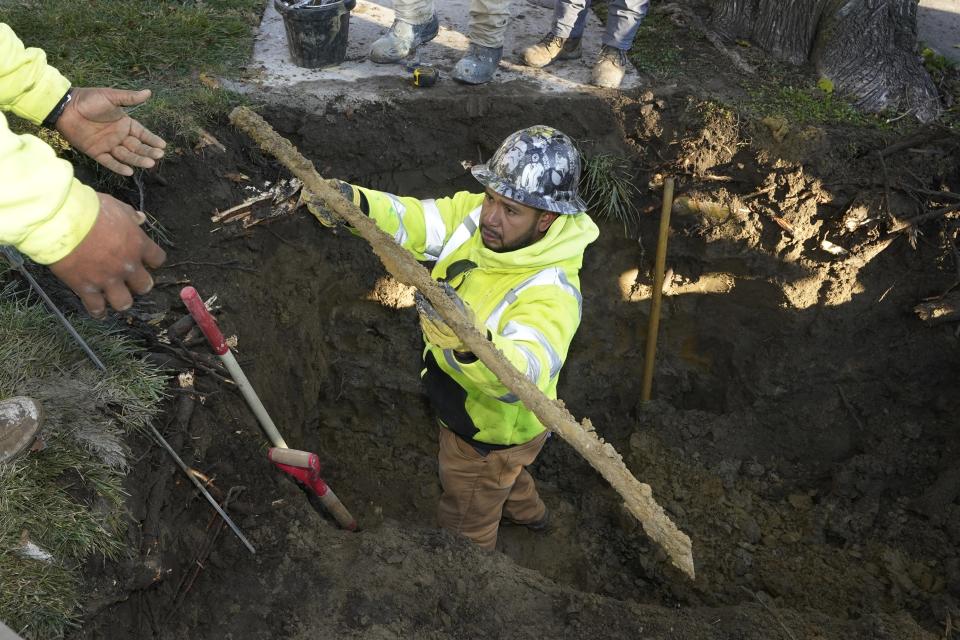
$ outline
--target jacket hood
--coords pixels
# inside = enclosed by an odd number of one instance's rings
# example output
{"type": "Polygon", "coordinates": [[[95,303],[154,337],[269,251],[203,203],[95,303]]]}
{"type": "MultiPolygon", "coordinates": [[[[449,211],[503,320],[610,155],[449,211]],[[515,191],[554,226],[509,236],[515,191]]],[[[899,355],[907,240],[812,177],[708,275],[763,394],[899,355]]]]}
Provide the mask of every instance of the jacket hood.
{"type": "Polygon", "coordinates": [[[572,215],[561,215],[556,218],[543,238],[524,248],[506,252],[496,252],[485,247],[478,229],[473,238],[476,255],[485,268],[495,270],[501,269],[514,271],[519,268],[538,269],[553,266],[561,266],[565,268],[579,269],[582,265],[583,253],[586,247],[600,236],[598,227],[586,213],[572,215]]]}

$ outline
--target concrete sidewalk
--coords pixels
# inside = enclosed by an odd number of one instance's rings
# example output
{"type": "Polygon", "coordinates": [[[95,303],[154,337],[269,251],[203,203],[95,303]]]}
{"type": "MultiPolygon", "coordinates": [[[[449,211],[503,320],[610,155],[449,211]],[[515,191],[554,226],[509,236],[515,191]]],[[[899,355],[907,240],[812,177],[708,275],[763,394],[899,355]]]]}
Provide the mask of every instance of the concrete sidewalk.
{"type": "Polygon", "coordinates": [[[918,32],[920,41],[933,49],[939,54],[960,64],[960,0],[920,0],[918,8],[918,32]]]}
{"type": "MultiPolygon", "coordinates": [[[[441,30],[437,38],[419,49],[420,61],[435,66],[441,73],[441,81],[435,88],[423,89],[412,87],[410,75],[401,64],[379,65],[366,60],[371,44],[393,23],[394,15],[390,0],[359,0],[351,15],[346,60],[338,65],[318,70],[303,69],[292,64],[289,56],[283,20],[269,0],[256,41],[251,69],[259,73],[258,90],[298,91],[307,92],[320,99],[342,96],[351,101],[378,101],[399,94],[422,92],[426,95],[453,92],[468,94],[477,88],[457,83],[449,76],[466,47],[470,0],[445,0],[436,3],[441,30]]],[[[490,85],[507,85],[519,80],[534,84],[537,91],[546,92],[600,92],[605,91],[589,85],[591,67],[600,50],[603,26],[591,11],[583,41],[584,57],[580,60],[558,62],[539,70],[522,65],[519,54],[525,47],[538,41],[551,28],[553,11],[525,0],[514,0],[512,20],[508,28],[504,49],[504,58],[490,85]]],[[[622,90],[637,86],[640,80],[635,70],[631,68],[622,85],[622,90]]]]}

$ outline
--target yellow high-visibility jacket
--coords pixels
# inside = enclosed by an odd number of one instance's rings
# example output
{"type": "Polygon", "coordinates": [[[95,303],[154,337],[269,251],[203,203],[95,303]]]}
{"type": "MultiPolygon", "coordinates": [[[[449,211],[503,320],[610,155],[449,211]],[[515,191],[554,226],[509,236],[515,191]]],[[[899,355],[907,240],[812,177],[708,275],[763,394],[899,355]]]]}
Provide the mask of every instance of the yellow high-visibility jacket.
{"type": "MultiPolygon", "coordinates": [[[[578,278],[585,248],[599,236],[599,229],[586,213],[558,216],[543,238],[526,247],[508,252],[495,252],[485,247],[478,228],[484,194],[461,192],[447,198],[422,200],[354,187],[354,203],[361,203],[361,192],[370,217],[419,261],[433,261],[432,277],[449,281],[461,298],[471,306],[481,331],[487,329],[495,346],[523,374],[549,397],[555,399],[560,370],[581,319],[582,300],[578,278]]],[[[482,448],[496,449],[529,442],[546,429],[482,362],[473,357],[461,359],[451,350],[425,344],[423,378],[432,404],[442,424],[467,441],[482,448]]]]}
{"type": "MultiPolygon", "coordinates": [[[[70,163],[57,157],[53,149],[35,136],[14,134],[9,128],[6,119],[0,113],[0,244],[13,245],[38,263],[49,264],[62,259],[79,244],[93,225],[99,209],[99,202],[95,191],[76,180],[70,163]]],[[[50,113],[71,85],[56,69],[48,65],[43,50],[25,47],[7,24],[0,23],[0,110],[9,111],[38,124],[50,113]]]]}

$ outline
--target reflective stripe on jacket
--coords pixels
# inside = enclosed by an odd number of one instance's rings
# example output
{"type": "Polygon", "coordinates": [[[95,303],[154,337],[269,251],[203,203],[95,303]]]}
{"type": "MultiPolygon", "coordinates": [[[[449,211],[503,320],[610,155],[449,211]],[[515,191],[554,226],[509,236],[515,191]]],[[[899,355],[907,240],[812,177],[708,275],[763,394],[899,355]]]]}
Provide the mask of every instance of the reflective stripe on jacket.
{"type": "MultiPolygon", "coordinates": [[[[520,250],[498,253],[484,247],[478,228],[483,195],[461,192],[449,198],[421,200],[356,187],[365,197],[370,216],[389,234],[420,261],[436,261],[431,273],[435,279],[445,279],[451,265],[463,266],[467,260],[476,265],[460,277],[450,279],[460,296],[471,306],[479,323],[489,330],[494,344],[519,371],[551,398],[556,398],[557,379],[580,320],[582,304],[578,276],[586,246],[597,238],[600,231],[586,213],[558,216],[542,239],[520,250]]],[[[545,430],[542,424],[499,380],[481,361],[460,362],[451,350],[443,350],[427,343],[424,353],[427,388],[441,421],[466,440],[495,448],[528,442],[545,430]]]]}
{"type": "MultiPolygon", "coordinates": [[[[99,202],[95,191],[74,179],[71,163],[56,157],[54,150],[37,137],[30,135],[17,135],[10,131],[4,116],[0,114],[0,244],[12,244],[39,263],[49,264],[60,260],[77,246],[93,225],[99,209],[99,202]]],[[[34,48],[25,48],[9,26],[0,22],[0,109],[12,112],[36,124],[41,122],[65,94],[70,84],[57,70],[46,64],[44,51],[34,48]]]]}

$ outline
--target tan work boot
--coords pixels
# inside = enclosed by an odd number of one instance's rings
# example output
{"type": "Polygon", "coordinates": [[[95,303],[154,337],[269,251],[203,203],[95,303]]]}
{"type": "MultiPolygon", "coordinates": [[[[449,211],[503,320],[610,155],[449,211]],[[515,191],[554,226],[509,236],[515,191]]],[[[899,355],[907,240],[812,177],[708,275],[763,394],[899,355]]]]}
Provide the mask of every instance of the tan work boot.
{"type": "Polygon", "coordinates": [[[524,63],[528,66],[536,68],[541,68],[556,60],[576,59],[581,57],[581,38],[562,38],[551,33],[545,36],[540,42],[525,49],[522,53],[524,63]]]}
{"type": "Polygon", "coordinates": [[[592,84],[599,87],[615,89],[619,88],[626,71],[628,62],[626,51],[605,45],[603,45],[597,61],[592,70],[592,84]]]}
{"type": "Polygon", "coordinates": [[[0,464],[11,461],[31,445],[42,422],[43,416],[42,409],[38,402],[28,397],[14,397],[0,402],[0,464]]]}

